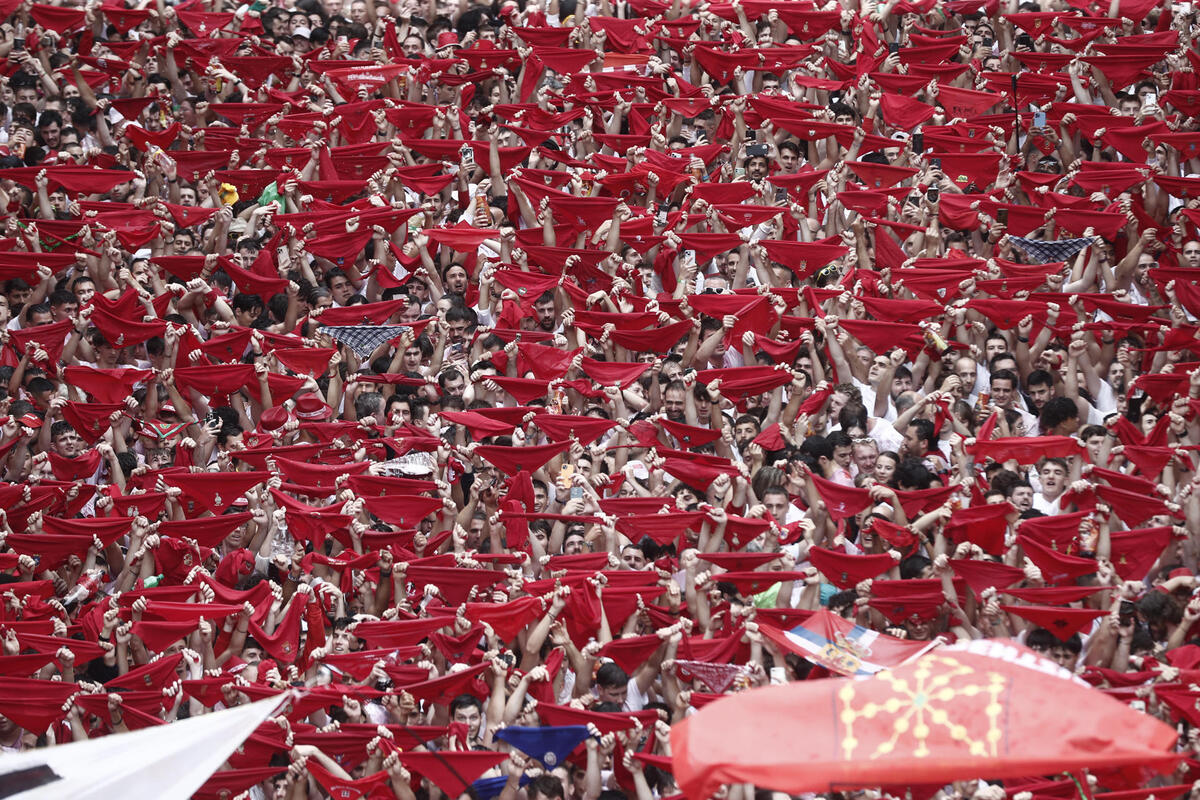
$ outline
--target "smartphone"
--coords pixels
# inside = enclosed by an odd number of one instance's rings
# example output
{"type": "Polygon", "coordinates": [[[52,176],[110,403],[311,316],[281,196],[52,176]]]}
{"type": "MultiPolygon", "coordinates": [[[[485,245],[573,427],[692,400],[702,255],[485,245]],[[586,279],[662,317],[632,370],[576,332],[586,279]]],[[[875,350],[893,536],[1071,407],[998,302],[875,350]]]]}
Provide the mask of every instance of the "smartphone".
{"type": "Polygon", "coordinates": [[[24,36],[18,35],[14,40],[12,48],[12,51],[17,52],[21,52],[25,51],[26,47],[24,36]]]}
{"type": "Polygon", "coordinates": [[[931,163],[932,167],[936,170],[941,171],[942,167],[942,163],[940,158],[932,158],[931,163]]]}
{"type": "Polygon", "coordinates": [[[1002,209],[998,209],[996,218],[998,223],[1002,225],[1007,225],[1009,213],[1009,209],[1005,208],[1000,208],[1002,209]]]}
{"type": "Polygon", "coordinates": [[[1132,601],[1126,600],[1122,600],[1120,604],[1119,617],[1121,625],[1126,625],[1134,619],[1135,613],[1135,605],[1132,601]]]}
{"type": "Polygon", "coordinates": [[[747,156],[752,157],[766,156],[768,152],[768,148],[766,144],[760,143],[755,143],[747,146],[746,150],[747,156]]]}
{"type": "Polygon", "coordinates": [[[461,162],[464,167],[473,167],[475,164],[473,149],[470,145],[463,145],[460,151],[461,162]]]}
{"type": "Polygon", "coordinates": [[[1045,128],[1047,119],[1046,113],[1042,111],[1034,112],[1033,119],[1033,126],[1037,128],[1045,128]]]}
{"type": "Polygon", "coordinates": [[[572,464],[564,463],[561,468],[556,482],[561,489],[566,490],[572,488],[573,484],[573,477],[576,467],[572,464]]]}
{"type": "Polygon", "coordinates": [[[994,40],[990,38],[984,38],[982,41],[983,46],[987,49],[990,50],[994,47],[994,40]]]}
{"type": "Polygon", "coordinates": [[[936,185],[932,185],[927,188],[926,196],[929,202],[933,203],[937,203],[939,199],[939,190],[936,185]]]}
{"type": "Polygon", "coordinates": [[[890,55],[894,55],[898,53],[900,46],[899,42],[893,41],[888,44],[888,51],[890,55]]]}
{"type": "Polygon", "coordinates": [[[921,153],[924,151],[923,140],[923,133],[918,132],[913,134],[911,138],[912,146],[912,152],[917,153],[921,153]]]}
{"type": "Polygon", "coordinates": [[[787,191],[786,187],[778,187],[775,192],[774,201],[777,203],[782,203],[786,202],[787,198],[787,191]]]}
{"type": "Polygon", "coordinates": [[[669,201],[663,201],[659,206],[656,213],[655,224],[661,227],[666,225],[668,220],[668,213],[670,206],[669,201]]]}

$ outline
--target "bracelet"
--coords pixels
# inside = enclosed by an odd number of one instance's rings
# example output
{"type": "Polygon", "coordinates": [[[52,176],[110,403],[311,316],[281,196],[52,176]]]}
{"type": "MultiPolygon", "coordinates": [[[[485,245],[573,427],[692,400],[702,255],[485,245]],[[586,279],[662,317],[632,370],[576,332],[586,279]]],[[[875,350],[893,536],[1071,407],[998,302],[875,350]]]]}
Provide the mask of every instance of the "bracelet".
{"type": "Polygon", "coordinates": [[[168,178],[167,181],[168,183],[173,184],[178,183],[178,178],[168,178]]]}
{"type": "Polygon", "coordinates": [[[1026,343],[1030,342],[1028,337],[1022,337],[1019,335],[1016,337],[1018,342],[1022,343],[1026,343]]]}

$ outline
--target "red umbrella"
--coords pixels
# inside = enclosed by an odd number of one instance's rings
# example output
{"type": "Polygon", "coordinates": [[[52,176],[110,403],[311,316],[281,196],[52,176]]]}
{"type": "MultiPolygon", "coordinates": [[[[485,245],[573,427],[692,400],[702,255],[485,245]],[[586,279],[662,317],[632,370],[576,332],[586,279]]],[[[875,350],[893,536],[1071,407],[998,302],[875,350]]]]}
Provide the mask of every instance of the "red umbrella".
{"type": "Polygon", "coordinates": [[[688,798],[710,798],[723,783],[747,783],[792,794],[835,791],[883,785],[940,784],[967,778],[998,779],[1047,774],[1093,766],[1108,768],[1136,765],[1167,771],[1180,757],[1170,752],[1178,737],[1174,729],[1093,689],[1031,651],[1007,641],[983,640],[929,653],[904,666],[862,679],[830,679],[794,683],[739,694],[714,702],[672,729],[673,774],[688,798]]]}

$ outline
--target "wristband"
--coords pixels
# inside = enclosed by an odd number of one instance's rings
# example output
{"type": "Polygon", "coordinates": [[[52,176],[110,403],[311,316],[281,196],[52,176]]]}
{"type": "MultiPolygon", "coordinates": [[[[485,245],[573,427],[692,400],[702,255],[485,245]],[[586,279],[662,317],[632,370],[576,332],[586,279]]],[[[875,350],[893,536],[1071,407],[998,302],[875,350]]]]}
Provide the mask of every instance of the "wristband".
{"type": "Polygon", "coordinates": [[[1016,337],[1018,342],[1024,343],[1028,343],[1030,338],[1026,337],[1022,337],[1019,335],[1016,337]]]}

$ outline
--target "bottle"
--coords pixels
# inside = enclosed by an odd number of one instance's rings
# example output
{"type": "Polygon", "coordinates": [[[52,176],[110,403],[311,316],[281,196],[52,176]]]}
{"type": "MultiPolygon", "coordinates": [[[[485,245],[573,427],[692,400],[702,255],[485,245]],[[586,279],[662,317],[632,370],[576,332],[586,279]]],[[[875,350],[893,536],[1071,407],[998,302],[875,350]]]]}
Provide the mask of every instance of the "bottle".
{"type": "Polygon", "coordinates": [[[97,590],[103,570],[99,569],[92,569],[84,573],[80,578],[77,584],[66,596],[63,600],[63,605],[68,608],[74,607],[91,597],[97,590]]]}
{"type": "Polygon", "coordinates": [[[147,589],[156,587],[160,585],[164,577],[164,574],[156,574],[144,580],[142,588],[147,589]]]}
{"type": "Polygon", "coordinates": [[[488,195],[484,192],[478,192],[475,197],[475,204],[476,227],[490,227],[491,221],[491,217],[488,202],[488,195]]]}
{"type": "Polygon", "coordinates": [[[945,354],[950,348],[947,342],[942,338],[940,334],[933,325],[927,324],[924,327],[923,335],[927,346],[935,352],[939,357],[945,354]]]}

